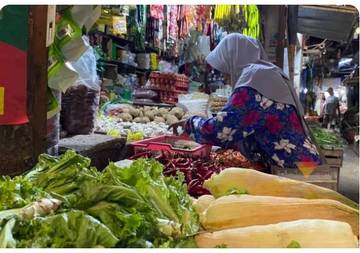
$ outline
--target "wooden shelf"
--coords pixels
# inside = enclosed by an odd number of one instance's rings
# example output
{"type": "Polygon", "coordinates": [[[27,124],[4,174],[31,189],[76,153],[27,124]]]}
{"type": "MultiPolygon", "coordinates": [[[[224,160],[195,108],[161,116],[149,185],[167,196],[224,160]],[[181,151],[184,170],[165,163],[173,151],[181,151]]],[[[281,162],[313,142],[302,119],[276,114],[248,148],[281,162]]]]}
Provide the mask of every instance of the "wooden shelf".
{"type": "Polygon", "coordinates": [[[135,66],[130,65],[117,60],[103,60],[102,62],[110,64],[112,64],[116,65],[122,69],[132,73],[140,73],[144,74],[152,72],[151,71],[151,69],[142,69],[135,66]]]}
{"type": "Polygon", "coordinates": [[[136,50],[135,48],[135,44],[134,42],[124,38],[119,37],[115,35],[109,34],[99,31],[93,31],[89,34],[95,34],[112,39],[114,43],[124,48],[127,47],[131,52],[136,53],[145,53],[150,52],[159,53],[160,50],[149,46],[145,46],[145,50],[136,50]]]}
{"type": "Polygon", "coordinates": [[[151,106],[162,107],[166,107],[170,108],[175,106],[173,105],[172,105],[164,103],[139,103],[133,102],[133,105],[138,106],[151,106]]]}

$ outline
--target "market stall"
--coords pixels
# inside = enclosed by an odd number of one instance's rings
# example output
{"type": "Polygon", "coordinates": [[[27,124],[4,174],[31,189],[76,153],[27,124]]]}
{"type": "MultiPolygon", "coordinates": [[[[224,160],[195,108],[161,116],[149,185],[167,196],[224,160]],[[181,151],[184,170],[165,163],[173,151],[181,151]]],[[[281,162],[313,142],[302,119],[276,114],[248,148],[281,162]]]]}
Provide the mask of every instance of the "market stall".
{"type": "MultiPolygon", "coordinates": [[[[227,146],[220,147],[205,142],[201,144],[194,141],[195,136],[186,132],[186,123],[173,131],[170,126],[197,116],[202,119],[211,117],[224,121],[227,112],[221,113],[233,91],[228,77],[209,65],[204,59],[228,34],[238,32],[267,43],[268,47],[281,47],[283,41],[264,38],[263,19],[264,7],[253,5],[147,5],[85,6],[53,6],[53,10],[54,37],[48,40],[47,97],[47,137],[47,151],[38,157],[36,165],[15,177],[0,177],[0,248],[96,248],[314,248],[355,248],[359,246],[359,204],[338,193],[339,172],[342,165],[342,141],[332,132],[313,126],[312,131],[325,156],[327,166],[304,166],[297,168],[283,167],[284,161],[275,155],[270,157],[278,166],[266,164],[262,158],[252,160],[245,155],[255,150],[251,145],[241,147],[227,146]]],[[[256,94],[255,99],[264,110],[275,105],[277,110],[284,110],[290,107],[256,94]]],[[[277,142],[267,142],[288,156],[295,147],[288,139],[277,142]]],[[[225,126],[217,135],[221,141],[232,140],[234,131],[225,126]]],[[[265,120],[271,133],[275,133],[280,121],[273,115],[265,120]]],[[[317,155],[315,146],[306,139],[301,145],[310,153],[317,155]]],[[[301,128],[295,113],[289,114],[289,125],[301,128]]],[[[258,119],[257,112],[246,115],[246,121],[253,125],[258,119]]],[[[244,106],[246,101],[238,99],[238,108],[244,106]]],[[[245,138],[254,133],[245,131],[240,134],[245,138]]],[[[274,62],[281,56],[273,54],[274,62]]],[[[286,9],[278,7],[280,14],[286,9]]]]}

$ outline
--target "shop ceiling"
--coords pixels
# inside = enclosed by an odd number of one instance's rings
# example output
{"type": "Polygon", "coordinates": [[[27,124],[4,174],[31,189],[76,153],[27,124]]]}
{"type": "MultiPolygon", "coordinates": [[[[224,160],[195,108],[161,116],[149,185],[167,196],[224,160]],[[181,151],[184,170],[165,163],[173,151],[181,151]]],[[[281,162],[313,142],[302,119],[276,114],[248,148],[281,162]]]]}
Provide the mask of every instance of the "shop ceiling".
{"type": "Polygon", "coordinates": [[[355,28],[358,24],[358,13],[355,7],[347,6],[331,6],[333,5],[323,6],[303,5],[298,7],[297,20],[297,32],[311,36],[319,38],[326,39],[333,41],[342,42],[348,42],[352,37],[353,32],[355,28]]]}

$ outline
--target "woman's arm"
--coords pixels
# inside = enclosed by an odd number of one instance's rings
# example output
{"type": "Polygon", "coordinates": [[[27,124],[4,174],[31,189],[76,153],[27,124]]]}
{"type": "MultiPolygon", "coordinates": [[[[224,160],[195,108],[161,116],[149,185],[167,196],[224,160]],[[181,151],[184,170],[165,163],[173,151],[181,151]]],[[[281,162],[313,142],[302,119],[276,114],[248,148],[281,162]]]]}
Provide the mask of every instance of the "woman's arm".
{"type": "Polygon", "coordinates": [[[252,133],[258,127],[260,119],[262,115],[260,105],[261,96],[252,88],[245,87],[236,89],[230,98],[224,109],[215,116],[208,119],[203,118],[198,116],[194,116],[187,120],[185,124],[185,132],[191,136],[198,143],[215,145],[222,147],[229,147],[238,142],[244,139],[247,135],[252,133]]]}

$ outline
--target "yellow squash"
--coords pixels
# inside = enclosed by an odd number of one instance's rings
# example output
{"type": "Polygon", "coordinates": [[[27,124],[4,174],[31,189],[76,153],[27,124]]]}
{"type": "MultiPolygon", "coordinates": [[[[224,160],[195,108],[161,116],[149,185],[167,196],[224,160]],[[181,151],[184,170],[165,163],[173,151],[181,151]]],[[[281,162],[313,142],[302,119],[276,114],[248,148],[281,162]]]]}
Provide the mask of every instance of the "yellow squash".
{"type": "Polygon", "coordinates": [[[194,208],[199,215],[201,215],[215,199],[212,195],[203,195],[201,196],[193,202],[193,204],[194,208]]]}
{"type": "Polygon", "coordinates": [[[222,230],[220,231],[203,233],[196,236],[195,239],[198,247],[203,248],[225,247],[232,248],[282,248],[291,247],[312,248],[358,248],[358,239],[352,232],[350,225],[344,222],[325,220],[296,220],[298,221],[285,222],[268,225],[262,225],[222,230]]]}
{"type": "Polygon", "coordinates": [[[337,201],[325,199],[317,199],[309,200],[301,198],[274,197],[270,196],[234,195],[230,195],[219,198],[212,202],[201,216],[201,225],[208,231],[215,231],[229,228],[244,227],[256,225],[264,225],[296,220],[303,219],[320,219],[335,220],[345,222],[351,225],[354,234],[359,235],[359,211],[337,201]]]}
{"type": "Polygon", "coordinates": [[[218,174],[213,174],[212,177],[204,182],[204,187],[210,191],[213,196],[218,197],[228,195],[228,191],[235,191],[245,193],[252,195],[275,196],[304,198],[309,199],[333,199],[355,208],[358,209],[358,205],[354,202],[342,195],[332,190],[315,185],[303,182],[282,177],[275,176],[250,169],[234,168],[229,168],[222,171],[218,174]]]}

